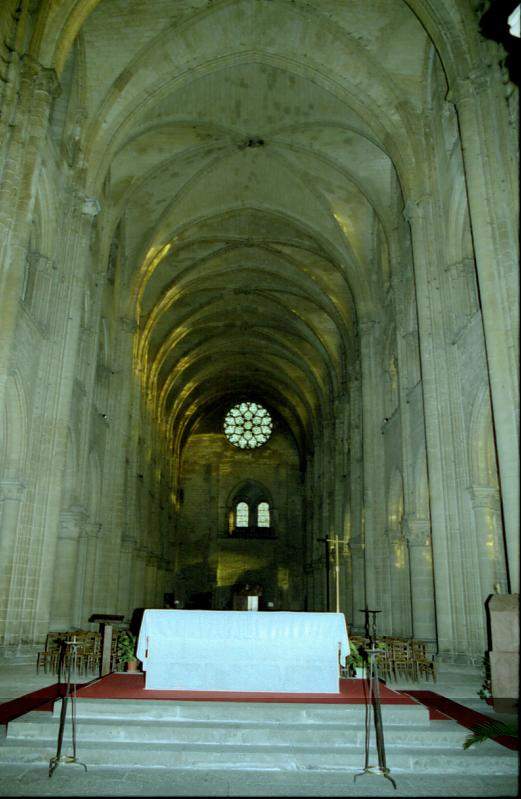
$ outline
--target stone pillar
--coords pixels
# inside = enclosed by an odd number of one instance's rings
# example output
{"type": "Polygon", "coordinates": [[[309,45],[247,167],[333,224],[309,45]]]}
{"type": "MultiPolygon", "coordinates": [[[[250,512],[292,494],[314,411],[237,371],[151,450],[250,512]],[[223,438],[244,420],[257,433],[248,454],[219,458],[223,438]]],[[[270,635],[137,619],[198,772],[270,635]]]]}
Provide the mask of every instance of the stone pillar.
{"type": "Polygon", "coordinates": [[[450,372],[447,361],[443,308],[441,298],[437,240],[435,234],[439,220],[435,215],[434,203],[429,194],[416,201],[408,201],[404,209],[404,216],[411,226],[421,362],[430,505],[432,547],[436,568],[435,575],[436,589],[435,593],[438,642],[441,651],[453,651],[455,646],[466,646],[466,627],[464,615],[454,616],[453,606],[458,604],[466,610],[462,574],[466,566],[461,560],[462,522],[458,505],[458,483],[456,465],[461,453],[455,451],[451,420],[455,411],[449,401],[451,391],[450,372]]]}
{"type": "Polygon", "coordinates": [[[102,525],[99,523],[88,523],[86,527],[85,550],[85,572],[83,590],[82,613],[82,620],[81,625],[84,629],[88,623],[88,618],[94,613],[99,611],[95,606],[93,608],[98,550],[100,542],[102,525]]]}
{"type": "Polygon", "coordinates": [[[353,592],[353,612],[351,621],[351,626],[359,629],[363,627],[364,621],[364,616],[358,611],[366,606],[367,597],[365,591],[365,557],[364,546],[361,537],[358,536],[350,540],[349,546],[351,557],[352,590],[353,592]]]}
{"type": "Polygon", "coordinates": [[[515,708],[519,695],[519,595],[496,595],[490,597],[488,604],[492,642],[492,649],[489,653],[491,673],[491,684],[495,710],[500,712],[505,709],[515,713],[515,708]]]}
{"type": "Polygon", "coordinates": [[[429,520],[413,518],[406,518],[404,522],[409,554],[410,585],[412,618],[412,635],[415,639],[437,641],[436,624],[436,614],[434,592],[434,582],[431,541],[431,529],[429,520]]]}
{"type": "Polygon", "coordinates": [[[518,375],[519,356],[518,343],[518,306],[511,297],[518,297],[518,221],[514,200],[517,190],[515,171],[510,172],[502,145],[502,130],[505,126],[506,104],[503,100],[500,81],[489,67],[476,69],[468,77],[457,80],[449,96],[455,104],[459,125],[472,233],[475,252],[492,401],[494,425],[501,485],[501,498],[507,540],[508,566],[512,591],[519,591],[519,432],[517,414],[519,392],[518,375]]]}
{"type": "Polygon", "coordinates": [[[133,579],[134,601],[134,607],[146,607],[145,571],[146,567],[146,560],[149,554],[148,550],[144,547],[140,546],[135,549],[134,568],[133,579]]]}
{"type": "Polygon", "coordinates": [[[41,166],[42,152],[53,100],[58,95],[59,85],[54,70],[48,69],[37,63],[30,55],[25,55],[20,66],[20,79],[17,106],[11,116],[10,134],[0,188],[0,317],[2,321],[0,327],[0,408],[3,400],[6,378],[16,327],[16,322],[25,276],[25,263],[36,194],[36,183],[41,166]]]}
{"type": "Polygon", "coordinates": [[[469,492],[474,512],[476,524],[476,541],[478,552],[481,589],[483,604],[492,593],[508,594],[508,584],[506,571],[505,552],[499,493],[497,488],[485,486],[470,486],[469,492]]]}
{"type": "Polygon", "coordinates": [[[50,625],[51,630],[69,630],[76,625],[75,608],[75,599],[79,589],[76,583],[78,578],[79,542],[87,520],[87,512],[82,506],[73,506],[61,513],[55,564],[55,570],[54,591],[51,608],[50,625]]]}
{"type": "Polygon", "coordinates": [[[130,535],[123,534],[121,541],[118,580],[117,605],[117,613],[130,617],[133,610],[132,581],[134,552],[135,550],[135,538],[130,535]]]}
{"type": "Polygon", "coordinates": [[[383,438],[380,431],[383,415],[381,383],[381,324],[374,320],[360,322],[360,336],[362,384],[363,487],[363,492],[366,596],[370,607],[383,609],[383,603],[390,590],[387,565],[381,555],[385,524],[384,461],[383,438]]]}
{"type": "Polygon", "coordinates": [[[19,480],[11,479],[0,480],[0,641],[9,644],[8,636],[9,622],[9,606],[13,599],[12,583],[14,578],[14,566],[17,530],[21,504],[25,493],[25,484],[19,480]]]}
{"type": "Polygon", "coordinates": [[[154,554],[149,554],[146,560],[145,573],[145,603],[146,607],[157,607],[157,572],[159,560],[158,556],[154,554]]]}
{"type": "Polygon", "coordinates": [[[382,620],[382,633],[384,629],[384,625],[386,618],[391,620],[391,625],[387,625],[390,634],[407,637],[411,636],[411,628],[412,624],[410,603],[409,576],[409,561],[407,547],[407,542],[400,528],[392,529],[387,528],[386,533],[391,588],[390,597],[391,608],[383,608],[384,612],[381,616],[382,620]]]}

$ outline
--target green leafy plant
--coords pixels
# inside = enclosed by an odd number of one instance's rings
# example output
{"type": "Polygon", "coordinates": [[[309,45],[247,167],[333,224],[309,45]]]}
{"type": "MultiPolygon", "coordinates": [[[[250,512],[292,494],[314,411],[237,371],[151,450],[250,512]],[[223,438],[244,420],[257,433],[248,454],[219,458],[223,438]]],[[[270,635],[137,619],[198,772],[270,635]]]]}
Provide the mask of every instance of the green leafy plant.
{"type": "Polygon", "coordinates": [[[137,638],[134,634],[127,630],[123,631],[118,635],[117,649],[118,661],[122,663],[128,663],[137,660],[136,649],[137,638]]]}
{"type": "Polygon", "coordinates": [[[492,696],[490,663],[489,656],[488,652],[486,652],[482,659],[483,681],[481,687],[477,693],[480,698],[485,701],[492,696]]]}
{"type": "Polygon", "coordinates": [[[463,748],[467,749],[474,744],[483,742],[483,741],[496,738],[502,736],[509,736],[518,738],[518,721],[509,722],[495,721],[491,722],[477,727],[468,735],[463,744],[463,748]]]}
{"type": "Polygon", "coordinates": [[[366,661],[365,651],[362,645],[357,647],[351,640],[349,643],[350,647],[350,651],[349,662],[350,666],[354,669],[363,667],[366,661]]]}

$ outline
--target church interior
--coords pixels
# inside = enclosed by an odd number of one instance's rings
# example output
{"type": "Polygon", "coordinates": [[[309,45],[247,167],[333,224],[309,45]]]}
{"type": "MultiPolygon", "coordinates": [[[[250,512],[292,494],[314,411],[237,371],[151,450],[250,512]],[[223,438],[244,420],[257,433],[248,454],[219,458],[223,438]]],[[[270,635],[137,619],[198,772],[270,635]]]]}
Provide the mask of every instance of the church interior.
{"type": "MultiPolygon", "coordinates": [[[[518,241],[518,85],[507,43],[518,41],[503,12],[501,41],[485,34],[487,2],[466,0],[4,0],[0,5],[0,655],[3,664],[32,663],[50,631],[93,630],[92,614],[120,614],[128,621],[139,608],[232,610],[246,593],[258,594],[260,611],[344,612],[350,633],[363,632],[363,607],[378,609],[378,634],[423,640],[441,663],[478,667],[493,644],[487,607],[491,596],[509,601],[509,624],[518,625],[519,559],[518,241]]],[[[519,653],[503,653],[514,679],[519,653]]]]}

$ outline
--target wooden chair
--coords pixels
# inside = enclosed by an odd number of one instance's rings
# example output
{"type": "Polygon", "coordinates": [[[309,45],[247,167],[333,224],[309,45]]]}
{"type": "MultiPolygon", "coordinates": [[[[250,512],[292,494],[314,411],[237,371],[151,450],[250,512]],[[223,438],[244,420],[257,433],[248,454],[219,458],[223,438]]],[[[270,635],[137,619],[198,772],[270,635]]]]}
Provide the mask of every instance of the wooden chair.
{"type": "Polygon", "coordinates": [[[388,650],[390,669],[395,679],[402,675],[409,677],[414,681],[417,679],[415,666],[412,658],[411,649],[407,641],[394,640],[388,645],[388,650]]]}
{"type": "Polygon", "coordinates": [[[437,674],[437,669],[436,658],[434,654],[430,656],[428,655],[425,642],[417,640],[411,640],[411,652],[414,665],[416,671],[417,679],[424,675],[428,677],[431,676],[434,682],[436,682],[437,674]]]}
{"type": "Polygon", "coordinates": [[[376,660],[378,669],[378,673],[381,678],[386,680],[389,678],[392,669],[389,648],[388,644],[382,641],[376,642],[379,644],[383,643],[384,647],[379,648],[379,652],[376,656],[376,660]]]}
{"type": "Polygon", "coordinates": [[[61,643],[66,633],[62,632],[49,632],[47,635],[44,649],[37,653],[37,658],[36,671],[39,672],[39,668],[42,667],[45,673],[57,671],[61,647],[61,643]]]}

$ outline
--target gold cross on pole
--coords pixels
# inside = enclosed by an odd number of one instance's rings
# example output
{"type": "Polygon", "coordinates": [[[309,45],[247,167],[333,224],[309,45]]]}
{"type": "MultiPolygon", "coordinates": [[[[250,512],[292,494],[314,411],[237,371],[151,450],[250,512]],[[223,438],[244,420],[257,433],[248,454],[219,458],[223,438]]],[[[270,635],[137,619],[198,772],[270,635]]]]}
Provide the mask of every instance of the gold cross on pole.
{"type": "Polygon", "coordinates": [[[339,539],[338,536],[334,537],[330,537],[326,536],[325,541],[329,544],[334,544],[334,552],[335,564],[334,568],[335,572],[335,594],[336,612],[340,613],[340,569],[339,546],[341,544],[349,544],[349,539],[339,539]]]}

